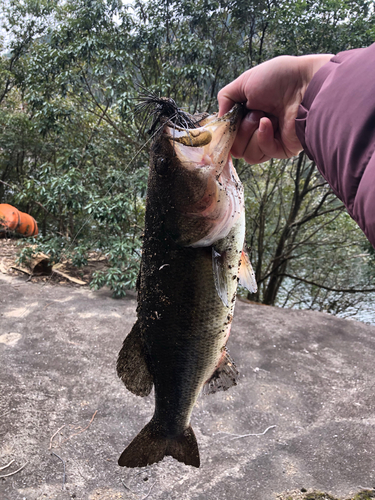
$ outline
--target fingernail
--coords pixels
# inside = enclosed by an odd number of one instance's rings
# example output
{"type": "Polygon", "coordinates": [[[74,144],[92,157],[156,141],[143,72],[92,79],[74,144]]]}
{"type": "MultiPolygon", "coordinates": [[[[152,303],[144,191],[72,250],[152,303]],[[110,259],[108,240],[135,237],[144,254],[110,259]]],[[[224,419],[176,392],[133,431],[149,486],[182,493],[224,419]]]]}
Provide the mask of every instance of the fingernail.
{"type": "Polygon", "coordinates": [[[266,127],[265,122],[265,120],[261,119],[259,123],[259,132],[261,132],[261,133],[265,131],[266,127]]]}

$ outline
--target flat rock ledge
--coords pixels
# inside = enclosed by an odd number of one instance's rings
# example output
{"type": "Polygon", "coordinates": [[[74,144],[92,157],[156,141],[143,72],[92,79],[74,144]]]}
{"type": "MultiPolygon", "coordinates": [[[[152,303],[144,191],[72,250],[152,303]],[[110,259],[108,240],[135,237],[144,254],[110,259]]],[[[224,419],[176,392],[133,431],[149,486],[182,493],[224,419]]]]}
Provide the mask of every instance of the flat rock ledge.
{"type": "Polygon", "coordinates": [[[317,312],[280,309],[238,301],[228,349],[242,372],[238,386],[226,392],[200,397],[193,413],[192,422],[199,445],[202,464],[200,470],[185,466],[168,457],[159,463],[142,469],[124,469],[117,465],[118,456],[130,441],[149,420],[153,412],[153,394],[143,399],[132,395],[116,377],[115,368],[117,354],[135,319],[136,311],[135,295],[131,292],[124,300],[113,300],[109,291],[92,292],[87,287],[77,288],[30,283],[25,280],[0,273],[0,498],[6,500],[82,499],[86,500],[159,500],[321,500],[374,498],[375,470],[375,327],[317,312]]]}

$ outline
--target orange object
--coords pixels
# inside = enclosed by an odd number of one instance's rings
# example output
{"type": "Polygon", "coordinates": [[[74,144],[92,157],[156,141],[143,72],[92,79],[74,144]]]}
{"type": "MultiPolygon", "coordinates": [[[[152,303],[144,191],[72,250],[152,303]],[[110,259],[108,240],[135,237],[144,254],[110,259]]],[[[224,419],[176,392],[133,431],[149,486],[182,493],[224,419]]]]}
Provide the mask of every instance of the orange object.
{"type": "Polygon", "coordinates": [[[6,204],[0,204],[0,227],[4,225],[5,229],[16,231],[16,232],[25,236],[36,236],[38,233],[38,228],[37,223],[33,217],[28,214],[22,212],[10,205],[6,204]]]}

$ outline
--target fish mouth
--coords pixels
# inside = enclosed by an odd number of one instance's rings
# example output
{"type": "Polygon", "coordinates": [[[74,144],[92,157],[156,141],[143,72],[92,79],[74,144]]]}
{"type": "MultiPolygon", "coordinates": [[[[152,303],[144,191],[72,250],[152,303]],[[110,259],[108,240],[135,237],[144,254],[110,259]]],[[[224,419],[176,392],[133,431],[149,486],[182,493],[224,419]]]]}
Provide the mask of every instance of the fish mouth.
{"type": "Polygon", "coordinates": [[[176,210],[185,217],[186,228],[190,227],[186,219],[195,220],[199,219],[200,232],[191,237],[181,238],[188,247],[209,246],[216,241],[226,237],[233,226],[244,213],[244,205],[243,188],[232,162],[230,151],[236,136],[239,121],[244,109],[242,105],[235,105],[230,111],[221,117],[216,114],[206,116],[197,123],[198,127],[184,129],[167,122],[163,131],[163,135],[172,145],[174,154],[179,160],[181,172],[186,172],[179,177],[184,180],[185,184],[179,186],[177,199],[175,204],[176,210]]]}
{"type": "Polygon", "coordinates": [[[237,103],[233,108],[220,118],[215,113],[204,118],[197,123],[199,126],[195,128],[185,128],[179,127],[169,122],[165,126],[163,132],[168,138],[173,145],[175,153],[184,167],[192,169],[206,167],[210,167],[216,170],[216,175],[220,175],[224,168],[226,163],[237,132],[237,125],[243,113],[243,106],[237,103]]]}

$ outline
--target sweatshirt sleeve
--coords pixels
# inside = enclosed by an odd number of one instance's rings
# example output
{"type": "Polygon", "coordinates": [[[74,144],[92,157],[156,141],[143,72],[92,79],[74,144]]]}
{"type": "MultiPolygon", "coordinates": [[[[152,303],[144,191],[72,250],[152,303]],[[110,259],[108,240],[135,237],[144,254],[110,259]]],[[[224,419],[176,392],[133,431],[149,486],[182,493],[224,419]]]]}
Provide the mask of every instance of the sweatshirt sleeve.
{"type": "Polygon", "coordinates": [[[308,87],[298,113],[296,121],[296,129],[297,135],[310,159],[314,161],[322,175],[328,182],[337,196],[343,201],[349,213],[362,229],[375,249],[375,43],[366,49],[356,49],[340,53],[335,56],[315,74],[308,87]]]}

